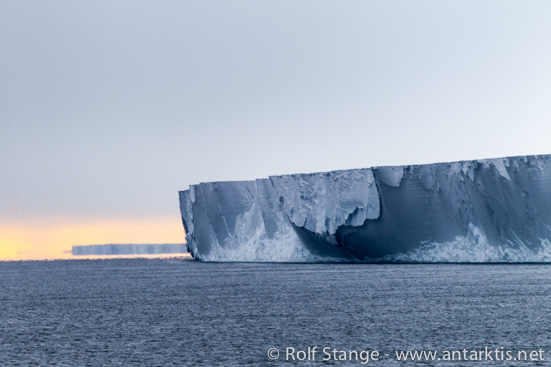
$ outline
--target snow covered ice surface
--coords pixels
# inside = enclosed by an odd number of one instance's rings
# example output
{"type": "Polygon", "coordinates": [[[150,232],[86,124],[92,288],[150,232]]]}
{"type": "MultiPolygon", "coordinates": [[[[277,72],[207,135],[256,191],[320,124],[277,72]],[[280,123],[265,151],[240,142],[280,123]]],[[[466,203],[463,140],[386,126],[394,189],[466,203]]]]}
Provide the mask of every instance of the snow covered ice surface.
{"type": "Polygon", "coordinates": [[[256,261],[289,262],[359,261],[398,262],[551,262],[551,155],[538,155],[420,165],[368,168],[317,173],[284,175],[248,181],[201,183],[179,193],[181,214],[185,230],[188,250],[194,258],[204,261],[256,261]]]}

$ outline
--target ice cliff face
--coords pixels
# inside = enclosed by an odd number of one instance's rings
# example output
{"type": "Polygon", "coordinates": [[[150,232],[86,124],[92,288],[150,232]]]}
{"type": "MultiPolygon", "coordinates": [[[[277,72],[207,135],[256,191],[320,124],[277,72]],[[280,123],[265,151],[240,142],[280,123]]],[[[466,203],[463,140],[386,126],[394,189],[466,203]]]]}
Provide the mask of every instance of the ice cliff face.
{"type": "Polygon", "coordinates": [[[252,181],[200,183],[180,192],[180,206],[189,252],[200,261],[405,261],[440,262],[551,261],[551,156],[525,156],[494,159],[393,167],[379,167],[308,174],[283,175],[252,181]]]}

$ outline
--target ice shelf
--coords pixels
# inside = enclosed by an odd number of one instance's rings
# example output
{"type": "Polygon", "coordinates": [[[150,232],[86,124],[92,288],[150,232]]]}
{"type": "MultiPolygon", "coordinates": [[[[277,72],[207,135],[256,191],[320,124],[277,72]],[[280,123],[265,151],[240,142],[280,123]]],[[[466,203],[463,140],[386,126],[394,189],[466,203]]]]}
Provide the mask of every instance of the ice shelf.
{"type": "Polygon", "coordinates": [[[249,181],[201,183],[179,192],[180,206],[188,250],[195,259],[205,261],[262,261],[285,262],[358,261],[399,262],[551,262],[551,155],[537,155],[431,164],[344,170],[318,173],[283,175],[249,181]]]}

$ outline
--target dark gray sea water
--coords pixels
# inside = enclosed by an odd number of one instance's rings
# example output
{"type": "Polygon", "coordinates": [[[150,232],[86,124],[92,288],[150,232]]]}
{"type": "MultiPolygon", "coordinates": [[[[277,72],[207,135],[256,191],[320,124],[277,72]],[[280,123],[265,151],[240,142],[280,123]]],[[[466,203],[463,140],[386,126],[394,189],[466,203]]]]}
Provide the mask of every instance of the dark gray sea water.
{"type": "Polygon", "coordinates": [[[0,366],[310,366],[341,365],[362,366],[361,361],[347,355],[347,361],[323,360],[322,348],[350,351],[377,350],[381,356],[378,361],[369,361],[368,366],[410,366],[425,365],[448,366],[487,366],[550,365],[551,353],[551,265],[478,265],[284,264],[202,263],[179,259],[117,259],[38,262],[0,262],[0,366]],[[394,352],[409,350],[480,350],[486,347],[513,353],[543,349],[544,361],[462,361],[398,362],[394,352]],[[286,361],[286,348],[295,348],[295,353],[318,345],[317,354],[309,361],[286,361]],[[267,357],[271,347],[280,351],[278,359],[273,361],[267,357]]]}

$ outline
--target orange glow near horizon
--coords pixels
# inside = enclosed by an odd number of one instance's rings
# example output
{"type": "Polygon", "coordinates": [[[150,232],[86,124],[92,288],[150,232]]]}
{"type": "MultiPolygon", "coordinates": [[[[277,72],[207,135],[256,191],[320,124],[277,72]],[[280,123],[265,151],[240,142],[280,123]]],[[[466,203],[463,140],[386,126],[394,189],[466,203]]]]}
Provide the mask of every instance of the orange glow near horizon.
{"type": "Polygon", "coordinates": [[[142,219],[129,219],[100,222],[73,222],[67,221],[61,224],[41,225],[23,223],[19,224],[0,224],[0,261],[13,260],[40,260],[63,259],[81,259],[87,257],[81,256],[76,257],[71,254],[72,245],[114,244],[120,243],[148,244],[163,243],[185,243],[185,234],[182,224],[177,218],[157,218],[148,220],[142,219]]]}

